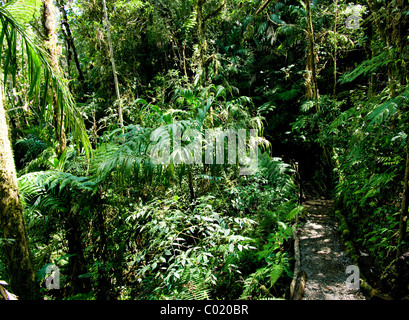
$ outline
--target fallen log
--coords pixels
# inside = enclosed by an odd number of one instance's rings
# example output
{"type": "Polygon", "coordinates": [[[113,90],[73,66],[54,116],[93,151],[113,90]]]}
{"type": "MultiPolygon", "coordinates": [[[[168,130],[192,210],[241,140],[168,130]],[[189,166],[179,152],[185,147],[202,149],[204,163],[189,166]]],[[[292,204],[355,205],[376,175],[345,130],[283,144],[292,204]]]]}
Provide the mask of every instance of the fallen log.
{"type": "MultiPolygon", "coordinates": [[[[306,278],[306,273],[301,270],[301,263],[299,243],[299,238],[297,234],[296,227],[293,235],[294,241],[294,249],[295,263],[293,279],[290,286],[290,300],[302,300],[304,294],[306,278]]],[[[295,225],[297,225],[297,221],[295,225]]]]}

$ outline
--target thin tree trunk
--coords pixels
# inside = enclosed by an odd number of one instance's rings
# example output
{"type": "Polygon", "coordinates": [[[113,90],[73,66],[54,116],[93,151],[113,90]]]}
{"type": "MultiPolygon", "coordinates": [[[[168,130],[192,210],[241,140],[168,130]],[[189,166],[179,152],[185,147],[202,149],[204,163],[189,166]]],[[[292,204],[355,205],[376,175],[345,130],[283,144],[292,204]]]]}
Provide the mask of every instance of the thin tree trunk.
{"type": "Polygon", "coordinates": [[[257,11],[255,14],[256,15],[257,15],[264,10],[271,1],[272,0],[266,0],[262,5],[257,11]]]}
{"type": "Polygon", "coordinates": [[[196,6],[197,17],[196,15],[198,30],[198,39],[200,62],[200,68],[203,74],[201,83],[204,85],[207,83],[209,75],[209,64],[207,56],[207,52],[208,46],[206,35],[206,21],[214,17],[219,14],[226,5],[226,0],[223,0],[220,6],[205,16],[203,15],[204,11],[203,7],[207,0],[198,0],[196,6]]]}
{"type": "MultiPolygon", "coordinates": [[[[58,61],[57,36],[55,16],[55,7],[52,0],[43,0],[43,10],[42,21],[45,34],[45,44],[48,50],[50,57],[51,66],[56,72],[60,73],[60,69],[58,61]]],[[[58,102],[57,96],[55,92],[53,92],[54,124],[55,128],[56,142],[57,143],[56,150],[57,156],[60,157],[65,151],[67,147],[67,143],[64,125],[64,117],[63,110],[59,107],[58,102]]]]}
{"type": "MultiPolygon", "coordinates": [[[[337,43],[336,41],[334,47],[333,62],[334,66],[333,75],[333,96],[335,99],[336,94],[337,74],[337,43]]],[[[337,32],[338,12],[338,1],[336,0],[335,3],[335,17],[334,30],[334,34],[335,36],[337,32]]]]}
{"type": "MultiPolygon", "coordinates": [[[[374,83],[375,79],[374,74],[372,71],[369,77],[368,90],[368,97],[371,98],[373,97],[375,92],[374,89],[374,83]]],[[[372,59],[374,56],[374,52],[373,45],[372,45],[371,46],[371,55],[370,59],[372,59]]],[[[372,41],[371,43],[372,44],[372,41]]]]}
{"type": "Polygon", "coordinates": [[[154,73],[151,55],[151,50],[149,44],[149,36],[148,38],[149,29],[152,25],[153,24],[153,20],[152,13],[150,12],[146,12],[147,16],[148,14],[147,22],[143,24],[142,29],[140,33],[142,43],[143,43],[147,44],[144,46],[144,52],[145,56],[142,70],[146,80],[145,81],[146,85],[150,84],[153,78],[153,73],[154,73]]]}
{"type": "Polygon", "coordinates": [[[60,13],[61,11],[62,17],[62,24],[65,28],[66,40],[70,49],[72,49],[73,56],[75,64],[78,74],[78,79],[81,83],[83,87],[83,89],[85,89],[84,85],[84,81],[85,79],[79,62],[78,55],[75,44],[70,27],[68,21],[67,13],[64,7],[64,1],[60,0],[58,1],[59,9],[60,13]]]}
{"type": "Polygon", "coordinates": [[[318,91],[316,69],[316,55],[314,47],[315,45],[314,34],[310,4],[309,0],[304,1],[306,5],[307,23],[308,27],[307,28],[308,48],[307,53],[306,76],[306,93],[307,99],[311,99],[318,100],[318,91]]]}
{"type": "Polygon", "coordinates": [[[22,299],[36,299],[38,296],[38,290],[35,280],[35,275],[30,256],[29,244],[23,214],[23,207],[20,198],[17,181],[15,165],[9,135],[5,111],[3,104],[2,84],[0,84],[0,222],[2,234],[0,237],[7,240],[2,246],[6,261],[7,272],[10,278],[11,291],[22,299]]]}
{"type": "Polygon", "coordinates": [[[66,46],[67,56],[66,60],[67,66],[67,78],[71,78],[71,72],[70,74],[71,66],[71,62],[72,56],[71,47],[69,42],[67,39],[69,38],[63,28],[62,30],[63,35],[64,33],[64,37],[66,40],[66,46]]]}
{"type": "Polygon", "coordinates": [[[107,240],[106,235],[105,224],[104,211],[101,205],[97,213],[97,227],[99,234],[99,258],[101,263],[98,268],[98,286],[96,295],[98,300],[110,300],[111,296],[111,280],[108,275],[109,271],[108,268],[107,253],[108,255],[107,248],[107,240]]]}
{"type": "Polygon", "coordinates": [[[197,15],[198,35],[198,39],[200,62],[200,68],[202,72],[202,81],[201,81],[203,85],[207,82],[208,78],[208,74],[207,59],[206,55],[207,53],[207,43],[205,27],[205,21],[203,15],[203,6],[206,0],[198,0],[197,5],[197,15]]]}
{"type": "MultiPolygon", "coordinates": [[[[317,66],[318,59],[317,55],[315,51],[315,41],[310,0],[306,0],[305,3],[306,7],[307,25],[307,39],[308,43],[307,50],[306,76],[305,89],[305,93],[308,100],[314,100],[315,107],[316,113],[320,112],[320,107],[318,102],[319,98],[319,95],[317,79],[317,66]]],[[[326,145],[322,144],[322,158],[329,178],[332,176],[332,171],[333,165],[331,159],[331,155],[326,145]]],[[[334,55],[334,81],[336,81],[336,58],[334,55]]],[[[327,181],[323,181],[326,187],[329,188],[328,184],[331,184],[331,177],[327,181]]],[[[335,82],[333,90],[334,94],[336,89],[335,82]]]]}
{"type": "Polygon", "coordinates": [[[397,256],[398,259],[401,255],[402,250],[401,245],[403,241],[404,241],[406,237],[407,221],[408,217],[409,195],[409,188],[408,184],[409,176],[409,141],[406,147],[406,162],[404,180],[404,185],[401,206],[400,218],[399,229],[398,241],[397,256]]]}
{"type": "Polygon", "coordinates": [[[334,66],[333,75],[333,95],[334,99],[336,97],[336,93],[337,77],[337,57],[336,59],[337,52],[337,48],[335,48],[334,53],[333,62],[334,66]]]}
{"type": "Polygon", "coordinates": [[[193,183],[193,173],[191,168],[189,166],[188,171],[188,180],[190,195],[190,199],[192,203],[195,199],[195,195],[193,183]]]}
{"type": "Polygon", "coordinates": [[[116,64],[115,63],[113,47],[111,35],[110,24],[108,17],[107,9],[105,0],[102,0],[104,19],[106,27],[107,35],[107,39],[109,47],[110,58],[112,66],[114,79],[114,83],[118,102],[118,106],[119,122],[121,128],[123,128],[124,123],[123,122],[123,117],[122,106],[121,97],[119,89],[119,84],[117,76],[116,64]]]}
{"type": "Polygon", "coordinates": [[[73,294],[83,293],[87,293],[91,290],[91,286],[88,278],[80,278],[80,276],[86,273],[86,265],[81,237],[81,227],[77,217],[71,210],[68,214],[66,221],[66,236],[68,244],[68,254],[70,255],[69,259],[68,268],[68,276],[72,291],[73,294]]]}
{"type": "Polygon", "coordinates": [[[184,41],[182,50],[183,56],[183,64],[184,74],[186,81],[188,81],[188,77],[186,63],[186,44],[184,41]]]}

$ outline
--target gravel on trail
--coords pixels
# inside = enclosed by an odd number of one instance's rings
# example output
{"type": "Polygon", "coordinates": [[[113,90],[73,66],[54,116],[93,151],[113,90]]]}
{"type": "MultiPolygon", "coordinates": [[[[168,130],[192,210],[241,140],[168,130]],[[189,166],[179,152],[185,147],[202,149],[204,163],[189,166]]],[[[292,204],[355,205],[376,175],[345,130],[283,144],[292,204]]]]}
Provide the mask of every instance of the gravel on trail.
{"type": "Polygon", "coordinates": [[[333,202],[329,200],[309,200],[304,205],[308,212],[305,222],[300,225],[297,229],[297,233],[299,238],[300,258],[300,267],[306,274],[306,280],[303,300],[366,300],[365,296],[358,290],[349,288],[347,284],[347,280],[351,273],[347,273],[347,267],[353,264],[341,245],[337,229],[337,224],[333,218],[329,215],[329,211],[333,209],[333,202]]]}

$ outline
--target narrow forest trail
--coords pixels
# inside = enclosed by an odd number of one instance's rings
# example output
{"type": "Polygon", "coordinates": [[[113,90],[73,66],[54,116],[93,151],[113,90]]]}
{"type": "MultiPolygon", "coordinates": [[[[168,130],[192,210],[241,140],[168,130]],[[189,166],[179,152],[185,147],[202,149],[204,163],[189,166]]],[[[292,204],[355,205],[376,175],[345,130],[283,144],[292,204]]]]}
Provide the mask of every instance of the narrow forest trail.
{"type": "Polygon", "coordinates": [[[346,282],[349,275],[346,272],[347,267],[352,264],[351,260],[343,249],[340,243],[340,238],[337,231],[337,223],[330,215],[331,210],[334,210],[333,201],[329,200],[311,200],[303,203],[308,213],[305,222],[301,222],[297,230],[297,234],[299,238],[300,264],[300,269],[305,272],[306,278],[303,300],[366,300],[361,292],[348,288],[346,282]]]}

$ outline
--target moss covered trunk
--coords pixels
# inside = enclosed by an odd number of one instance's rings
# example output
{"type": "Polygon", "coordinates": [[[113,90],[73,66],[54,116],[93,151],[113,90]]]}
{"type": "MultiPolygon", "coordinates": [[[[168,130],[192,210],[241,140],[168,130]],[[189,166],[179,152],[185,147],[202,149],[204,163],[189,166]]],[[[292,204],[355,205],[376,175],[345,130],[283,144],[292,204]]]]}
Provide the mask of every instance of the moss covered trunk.
{"type": "Polygon", "coordinates": [[[2,234],[1,237],[7,240],[1,245],[6,259],[6,267],[12,291],[22,299],[35,299],[37,295],[34,270],[31,262],[27,235],[23,215],[23,209],[18,189],[16,171],[14,161],[8,130],[5,111],[3,104],[2,86],[0,83],[0,222],[2,234]]]}
{"type": "MultiPolygon", "coordinates": [[[[52,0],[43,0],[43,7],[42,22],[45,34],[45,45],[48,50],[50,56],[50,60],[53,70],[60,73],[60,70],[58,60],[58,50],[57,43],[58,43],[56,26],[55,15],[56,10],[52,0]]],[[[64,113],[61,106],[58,102],[58,98],[56,93],[54,90],[53,95],[53,105],[54,113],[53,118],[55,130],[56,148],[56,152],[59,158],[63,154],[67,147],[67,141],[65,132],[64,121],[64,113]]]]}

